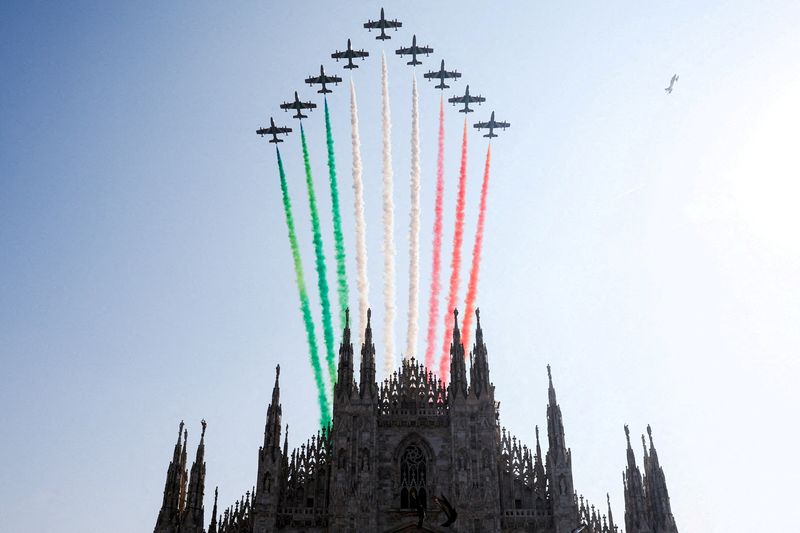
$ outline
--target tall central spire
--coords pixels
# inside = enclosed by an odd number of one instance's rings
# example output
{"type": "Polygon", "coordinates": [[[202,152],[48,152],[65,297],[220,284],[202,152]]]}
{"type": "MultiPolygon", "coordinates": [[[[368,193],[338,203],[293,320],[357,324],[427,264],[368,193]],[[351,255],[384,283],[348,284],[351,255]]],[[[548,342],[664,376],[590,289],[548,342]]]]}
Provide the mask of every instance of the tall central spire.
{"type": "Polygon", "coordinates": [[[373,333],[371,325],[371,309],[367,309],[367,323],[364,336],[364,342],[361,349],[361,364],[360,369],[359,392],[361,398],[376,398],[377,393],[376,389],[375,346],[373,340],[373,333]]]}
{"type": "Polygon", "coordinates": [[[458,309],[453,309],[454,325],[452,333],[452,340],[450,348],[450,391],[449,395],[451,400],[462,399],[467,397],[467,390],[466,367],[464,357],[464,347],[461,341],[461,336],[458,324],[458,309]]]}

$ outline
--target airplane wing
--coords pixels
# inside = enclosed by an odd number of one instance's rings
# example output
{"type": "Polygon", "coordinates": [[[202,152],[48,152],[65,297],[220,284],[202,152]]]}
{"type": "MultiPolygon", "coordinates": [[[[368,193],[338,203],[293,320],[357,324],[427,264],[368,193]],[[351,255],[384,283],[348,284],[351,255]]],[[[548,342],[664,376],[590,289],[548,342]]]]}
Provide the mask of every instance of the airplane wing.
{"type": "Polygon", "coordinates": [[[430,71],[429,72],[424,74],[423,77],[426,78],[431,79],[435,79],[439,78],[440,74],[440,72],[436,72],[430,71]]]}
{"type": "Polygon", "coordinates": [[[433,53],[433,49],[429,47],[418,47],[417,52],[419,54],[428,54],[433,53]]]}
{"type": "Polygon", "coordinates": [[[275,130],[276,133],[288,133],[292,131],[291,128],[287,127],[276,127],[275,130]]]}
{"type": "Polygon", "coordinates": [[[363,50],[359,50],[361,51],[352,51],[352,57],[356,58],[367,57],[368,57],[369,53],[363,50]]]}
{"type": "Polygon", "coordinates": [[[336,53],[331,54],[331,57],[335,59],[345,59],[351,56],[349,54],[347,51],[341,52],[334,52],[336,53]]]}
{"type": "Polygon", "coordinates": [[[396,49],[396,54],[399,55],[408,55],[413,53],[413,52],[412,48],[401,48],[397,50],[396,49]]]}
{"type": "Polygon", "coordinates": [[[481,122],[474,124],[474,128],[480,129],[484,128],[488,128],[492,125],[488,122],[481,122]]]}
{"type": "Polygon", "coordinates": [[[311,102],[301,102],[300,104],[300,108],[305,109],[312,109],[317,107],[316,104],[315,104],[311,102]]]}
{"type": "Polygon", "coordinates": [[[444,73],[444,77],[447,78],[457,78],[461,77],[461,73],[455,72],[456,71],[450,72],[445,71],[444,73]]]}
{"type": "Polygon", "coordinates": [[[305,82],[309,84],[319,84],[324,82],[327,83],[328,81],[319,76],[316,77],[310,77],[305,79],[305,82]]]}
{"type": "Polygon", "coordinates": [[[465,96],[456,96],[448,99],[448,102],[453,103],[469,103],[466,98],[465,96]]]}
{"type": "Polygon", "coordinates": [[[504,122],[495,122],[494,124],[494,128],[506,128],[510,127],[510,123],[504,122]]]}
{"type": "Polygon", "coordinates": [[[364,23],[363,27],[369,29],[377,29],[381,28],[381,21],[373,21],[371,20],[366,23],[364,23]]]}
{"type": "Polygon", "coordinates": [[[477,96],[475,97],[471,97],[471,101],[474,102],[479,102],[477,103],[485,102],[486,100],[486,98],[481,96],[477,96]]]}
{"type": "Polygon", "coordinates": [[[325,76],[325,82],[328,83],[338,83],[342,81],[342,78],[341,78],[337,76],[325,76]]]}

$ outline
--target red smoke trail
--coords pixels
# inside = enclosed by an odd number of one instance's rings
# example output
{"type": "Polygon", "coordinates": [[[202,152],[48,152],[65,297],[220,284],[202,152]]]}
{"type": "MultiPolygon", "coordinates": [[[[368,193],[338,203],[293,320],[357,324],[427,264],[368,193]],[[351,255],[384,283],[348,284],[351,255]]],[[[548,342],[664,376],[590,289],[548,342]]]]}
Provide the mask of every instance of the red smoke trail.
{"type": "Polygon", "coordinates": [[[441,289],[441,254],[444,180],[444,100],[443,95],[440,102],[436,185],[434,231],[432,256],[433,260],[429,305],[429,320],[427,334],[427,342],[425,362],[427,368],[432,369],[434,364],[434,356],[437,320],[439,311],[439,297],[441,289]]]}
{"type": "Polygon", "coordinates": [[[462,336],[465,349],[465,358],[469,352],[470,330],[475,308],[475,304],[479,274],[486,210],[486,203],[490,172],[491,150],[491,145],[490,143],[487,152],[484,173],[481,191],[479,213],[475,238],[472,255],[472,262],[468,286],[466,301],[466,311],[463,321],[462,336]]]}
{"type": "Polygon", "coordinates": [[[444,383],[448,380],[450,359],[449,350],[454,322],[453,310],[456,305],[460,280],[461,252],[463,240],[464,213],[465,209],[467,153],[467,122],[465,118],[463,134],[459,180],[456,207],[455,227],[451,263],[450,287],[445,314],[445,332],[443,343],[442,356],[440,362],[440,377],[444,383]]]}

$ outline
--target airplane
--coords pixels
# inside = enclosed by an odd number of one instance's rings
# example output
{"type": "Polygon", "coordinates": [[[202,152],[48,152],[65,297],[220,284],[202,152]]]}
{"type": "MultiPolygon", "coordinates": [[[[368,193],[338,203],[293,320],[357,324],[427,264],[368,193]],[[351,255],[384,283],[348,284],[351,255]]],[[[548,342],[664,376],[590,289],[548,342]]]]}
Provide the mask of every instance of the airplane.
{"type": "Polygon", "coordinates": [[[295,91],[294,96],[294,101],[290,103],[291,102],[285,102],[278,107],[287,111],[290,109],[294,109],[297,113],[293,115],[293,117],[301,120],[308,117],[304,114],[302,112],[303,109],[313,109],[317,107],[315,103],[309,102],[300,102],[297,91],[295,91]]]}
{"type": "Polygon", "coordinates": [[[259,128],[256,132],[259,136],[270,135],[274,137],[267,142],[274,143],[278,143],[283,142],[283,139],[280,139],[276,136],[279,134],[287,134],[293,130],[288,127],[277,127],[274,122],[274,120],[271,116],[270,121],[271,126],[268,128],[259,128]]]}
{"type": "Polygon", "coordinates": [[[487,122],[481,122],[474,124],[474,127],[478,129],[487,128],[489,129],[489,133],[484,135],[484,137],[490,138],[499,136],[492,131],[497,128],[501,128],[504,130],[509,127],[510,127],[510,123],[504,122],[499,122],[495,121],[495,113],[493,110],[490,120],[487,122]]]}
{"type": "Polygon", "coordinates": [[[348,39],[347,44],[347,50],[342,52],[337,51],[330,56],[336,60],[343,59],[347,59],[349,63],[342,68],[348,69],[352,69],[357,68],[359,66],[353,63],[353,58],[362,58],[362,60],[370,54],[362,49],[360,51],[356,51],[351,48],[351,41],[352,40],[348,39]]]}
{"type": "Polygon", "coordinates": [[[469,93],[469,85],[467,85],[466,90],[464,96],[457,96],[449,98],[448,101],[454,105],[458,103],[464,104],[464,108],[459,110],[459,112],[469,113],[475,110],[471,108],[469,106],[470,103],[478,103],[479,105],[487,99],[479,95],[477,96],[471,96],[469,93]]]}
{"type": "Polygon", "coordinates": [[[671,79],[668,87],[664,89],[667,94],[671,94],[673,90],[674,84],[679,80],[679,76],[676,74],[674,74],[671,79]]]}
{"type": "Polygon", "coordinates": [[[440,69],[438,72],[430,71],[423,76],[429,80],[436,79],[440,80],[439,84],[434,87],[443,90],[450,87],[444,83],[445,79],[450,78],[455,79],[461,77],[461,74],[456,71],[446,71],[444,67],[444,60],[442,60],[440,69]]]}
{"type": "Polygon", "coordinates": [[[331,93],[332,91],[326,87],[326,84],[331,83],[337,84],[343,80],[337,76],[327,76],[325,75],[323,66],[321,64],[320,69],[320,76],[316,77],[311,76],[305,79],[305,82],[310,85],[317,84],[321,84],[322,88],[316,92],[320,93],[331,93]]]}
{"type": "Polygon", "coordinates": [[[390,28],[398,29],[396,28],[402,27],[402,23],[395,19],[390,21],[385,19],[384,12],[384,8],[381,8],[380,19],[377,21],[370,20],[362,26],[371,32],[371,29],[380,29],[381,33],[375,39],[384,40],[392,38],[385,33],[385,29],[390,28]]]}
{"type": "Polygon", "coordinates": [[[414,66],[422,63],[417,60],[417,54],[424,54],[427,56],[434,51],[432,48],[426,46],[422,47],[417,46],[416,35],[414,35],[412,41],[412,45],[406,48],[402,47],[400,49],[396,50],[396,54],[401,56],[409,54],[413,55],[412,56],[412,60],[406,64],[414,66]]]}

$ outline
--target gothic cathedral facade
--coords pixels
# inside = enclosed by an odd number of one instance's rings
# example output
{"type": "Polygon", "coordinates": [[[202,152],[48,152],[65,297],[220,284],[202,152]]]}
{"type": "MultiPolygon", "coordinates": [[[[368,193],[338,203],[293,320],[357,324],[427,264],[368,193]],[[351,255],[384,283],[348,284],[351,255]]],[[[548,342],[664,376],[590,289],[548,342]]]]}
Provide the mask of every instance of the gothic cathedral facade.
{"type": "MultiPolygon", "coordinates": [[[[262,533],[281,532],[380,533],[413,531],[571,533],[620,533],[608,500],[605,513],[578,495],[573,486],[571,451],[567,446],[562,416],[548,365],[547,451],[543,454],[537,426],[535,446],[529,448],[501,427],[479,316],[468,371],[457,319],[450,351],[450,378],[447,385],[412,357],[379,386],[376,382],[375,352],[369,321],[361,351],[359,375],[356,380],[349,324],[345,327],[339,353],[338,379],[334,389],[333,424],[290,453],[286,433],[281,446],[282,422],[278,367],[266,424],[264,441],[259,450],[256,485],[226,510],[219,513],[216,490],[208,528],[204,524],[204,447],[205,421],[195,460],[187,472],[187,432],[181,427],[168,470],[163,501],[153,533],[262,533]],[[451,527],[442,527],[445,515],[433,501],[434,496],[445,496],[458,515],[451,527]]],[[[625,501],[624,530],[628,533],[677,533],[664,476],[648,425],[649,451],[643,435],[644,455],[643,472],[638,468],[626,425],[627,466],[623,474],[625,501]]]]}

